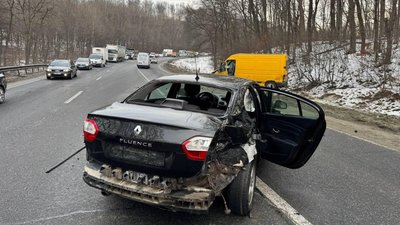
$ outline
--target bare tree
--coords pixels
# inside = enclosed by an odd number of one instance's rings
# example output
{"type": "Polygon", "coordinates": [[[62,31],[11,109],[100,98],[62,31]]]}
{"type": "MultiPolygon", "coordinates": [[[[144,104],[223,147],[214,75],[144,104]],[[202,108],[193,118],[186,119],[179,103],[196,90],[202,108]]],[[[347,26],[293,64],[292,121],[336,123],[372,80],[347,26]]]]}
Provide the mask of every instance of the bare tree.
{"type": "Polygon", "coordinates": [[[397,19],[397,4],[398,0],[392,0],[392,9],[389,20],[386,20],[386,27],[387,45],[385,55],[383,63],[386,64],[390,64],[391,62],[392,53],[393,43],[393,30],[395,23],[397,19]]]}
{"type": "Polygon", "coordinates": [[[362,10],[361,5],[359,0],[354,0],[357,8],[357,14],[359,25],[361,40],[361,54],[365,54],[366,37],[364,21],[362,15],[362,10]]]}
{"type": "Polygon", "coordinates": [[[355,5],[354,0],[349,0],[349,6],[348,17],[350,33],[350,45],[348,53],[351,54],[356,52],[356,35],[355,16],[354,17],[355,10],[355,5]]]}

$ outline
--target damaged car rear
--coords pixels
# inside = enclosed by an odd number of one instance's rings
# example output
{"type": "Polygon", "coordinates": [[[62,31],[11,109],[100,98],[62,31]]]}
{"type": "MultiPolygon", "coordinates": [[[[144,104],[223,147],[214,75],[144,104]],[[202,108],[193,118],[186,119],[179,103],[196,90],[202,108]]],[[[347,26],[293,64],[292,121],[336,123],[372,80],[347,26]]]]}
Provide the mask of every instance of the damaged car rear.
{"type": "Polygon", "coordinates": [[[195,213],[206,213],[217,195],[222,196],[227,210],[240,215],[248,215],[252,207],[256,176],[256,165],[258,157],[289,168],[298,168],[304,165],[315,151],[324,133],[326,125],[323,111],[317,104],[300,96],[284,91],[260,87],[254,82],[237,78],[216,76],[175,75],[164,77],[151,81],[136,91],[123,101],[89,113],[84,123],[84,136],[87,153],[87,163],[84,169],[83,179],[88,185],[100,189],[104,195],[115,194],[137,201],[177,211],[183,211],[195,213]]]}

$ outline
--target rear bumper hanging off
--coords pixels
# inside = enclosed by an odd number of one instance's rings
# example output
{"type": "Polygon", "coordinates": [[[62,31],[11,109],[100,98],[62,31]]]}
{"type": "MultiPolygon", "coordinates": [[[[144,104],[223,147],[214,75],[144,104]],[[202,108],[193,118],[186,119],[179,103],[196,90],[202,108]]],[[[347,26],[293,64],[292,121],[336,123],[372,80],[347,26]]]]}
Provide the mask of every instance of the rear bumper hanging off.
{"type": "Polygon", "coordinates": [[[207,213],[210,206],[215,198],[215,194],[212,190],[204,188],[192,188],[185,190],[171,191],[167,191],[161,188],[153,187],[147,185],[134,183],[109,174],[100,173],[100,165],[91,163],[87,163],[84,169],[83,179],[87,184],[100,190],[118,195],[132,200],[168,209],[174,211],[181,211],[193,213],[207,213]]]}

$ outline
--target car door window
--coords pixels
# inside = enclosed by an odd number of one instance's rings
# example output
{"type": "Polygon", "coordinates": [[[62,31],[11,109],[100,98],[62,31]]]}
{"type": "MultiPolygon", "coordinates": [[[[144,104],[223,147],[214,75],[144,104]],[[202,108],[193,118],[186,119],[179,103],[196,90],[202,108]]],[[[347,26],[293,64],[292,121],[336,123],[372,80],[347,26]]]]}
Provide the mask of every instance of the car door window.
{"type": "Polygon", "coordinates": [[[300,116],[300,113],[297,101],[293,98],[291,98],[287,96],[281,95],[277,93],[270,93],[272,94],[271,107],[271,113],[276,114],[291,115],[296,116],[300,116]]]}
{"type": "Polygon", "coordinates": [[[307,104],[303,102],[300,102],[301,109],[302,115],[303,117],[313,119],[318,119],[319,115],[318,111],[316,111],[316,109],[307,104]]]}
{"type": "Polygon", "coordinates": [[[234,76],[235,74],[236,61],[234,60],[228,60],[227,62],[227,66],[228,76],[234,76]]]}
{"type": "Polygon", "coordinates": [[[167,96],[172,85],[172,83],[167,83],[155,89],[148,95],[147,100],[152,101],[150,100],[163,99],[167,98],[167,96]]]}
{"type": "Polygon", "coordinates": [[[312,119],[318,119],[319,115],[318,111],[313,107],[309,105],[302,101],[298,101],[297,99],[284,95],[277,93],[272,92],[268,93],[264,92],[264,95],[269,97],[271,100],[269,106],[264,103],[264,107],[268,113],[272,114],[281,115],[294,116],[307,118],[312,119]]]}

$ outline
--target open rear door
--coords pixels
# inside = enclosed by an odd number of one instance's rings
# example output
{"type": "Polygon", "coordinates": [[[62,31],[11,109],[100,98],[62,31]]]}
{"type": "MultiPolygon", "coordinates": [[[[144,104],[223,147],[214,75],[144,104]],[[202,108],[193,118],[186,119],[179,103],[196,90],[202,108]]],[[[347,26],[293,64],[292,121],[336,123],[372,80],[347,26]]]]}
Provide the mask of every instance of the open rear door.
{"type": "Polygon", "coordinates": [[[284,91],[266,88],[259,88],[262,112],[259,118],[260,120],[259,127],[263,141],[257,142],[257,148],[262,158],[283,166],[290,168],[300,168],[307,162],[314,152],[321,140],[326,128],[326,124],[324,112],[319,105],[303,97],[284,91]]]}

